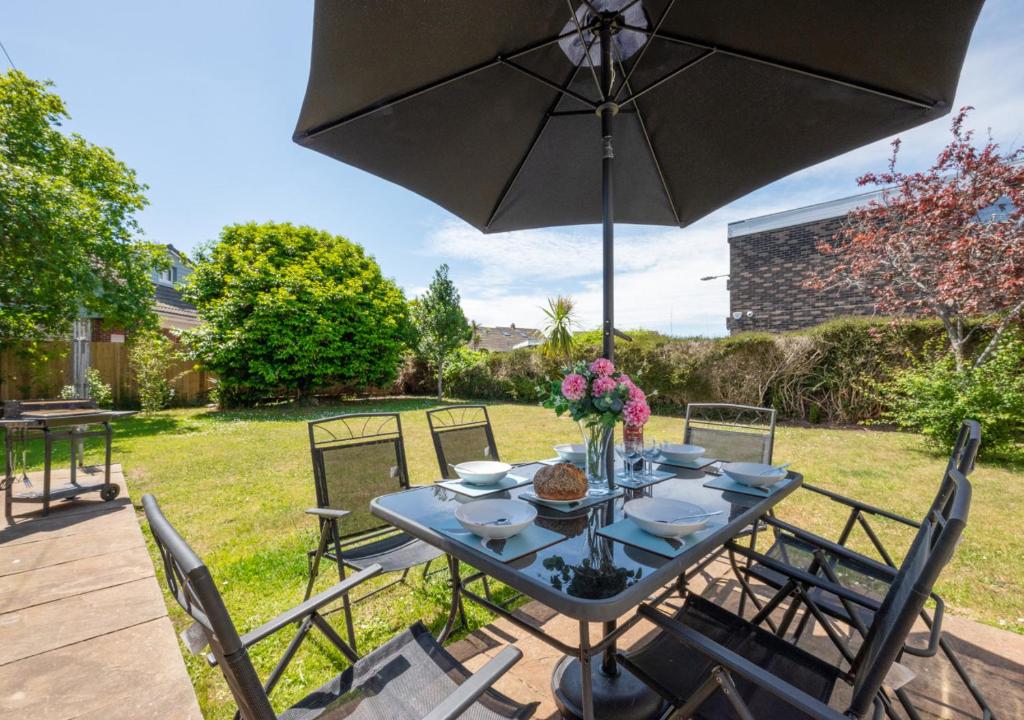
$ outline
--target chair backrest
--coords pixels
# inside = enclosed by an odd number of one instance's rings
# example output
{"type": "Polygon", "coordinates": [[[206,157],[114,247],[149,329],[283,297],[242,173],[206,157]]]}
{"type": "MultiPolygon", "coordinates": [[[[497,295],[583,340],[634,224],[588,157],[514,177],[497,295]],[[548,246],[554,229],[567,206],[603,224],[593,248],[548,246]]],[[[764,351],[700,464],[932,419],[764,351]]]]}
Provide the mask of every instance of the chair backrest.
{"type": "Polygon", "coordinates": [[[341,523],[341,537],[353,537],[388,525],[371,514],[369,507],[371,500],[381,495],[407,488],[409,484],[400,417],[397,413],[361,413],[341,415],[309,422],[308,429],[318,507],[350,511],[341,523]]]}
{"type": "Polygon", "coordinates": [[[172,595],[183,609],[202,630],[225,678],[244,720],[275,720],[276,716],[245,648],[208,570],[201,560],[165,518],[155,498],[150,493],[142,497],[143,508],[162,561],[166,581],[172,595]]]}
{"type": "Polygon", "coordinates": [[[969,476],[974,469],[981,438],[981,430],[978,422],[970,419],[965,419],[962,423],[949,460],[950,466],[955,467],[965,476],[969,476]]]}
{"type": "Polygon", "coordinates": [[[749,462],[772,463],[776,414],[775,409],[732,404],[704,403],[690,403],[687,407],[684,427],[683,442],[704,447],[706,456],[730,462],[749,462]]]}
{"type": "Polygon", "coordinates": [[[959,469],[949,466],[939,491],[912,544],[869,629],[866,637],[854,661],[854,688],[849,710],[852,717],[862,717],[867,714],[892,665],[900,656],[908,635],[925,604],[940,573],[952,556],[967,521],[971,500],[971,484],[959,469]]]}
{"type": "Polygon", "coordinates": [[[473,460],[500,460],[486,406],[480,405],[458,405],[439,408],[427,411],[427,418],[442,478],[453,478],[458,477],[449,466],[473,460]]]}

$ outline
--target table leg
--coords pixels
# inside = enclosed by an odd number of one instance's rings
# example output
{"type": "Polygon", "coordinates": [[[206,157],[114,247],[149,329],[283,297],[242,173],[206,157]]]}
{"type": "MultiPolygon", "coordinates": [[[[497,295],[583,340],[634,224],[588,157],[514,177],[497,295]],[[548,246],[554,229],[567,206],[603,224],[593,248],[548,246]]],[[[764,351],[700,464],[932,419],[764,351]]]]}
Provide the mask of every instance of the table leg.
{"type": "MultiPolygon", "coordinates": [[[[664,702],[658,694],[618,664],[615,658],[615,644],[611,643],[603,651],[602,661],[598,664],[592,663],[593,651],[589,639],[589,623],[580,622],[580,644],[578,657],[565,656],[556,666],[552,678],[552,687],[557,707],[563,718],[571,720],[648,720],[661,717],[665,709],[664,702]]],[[[613,621],[604,624],[605,634],[615,631],[617,624],[613,621]]]]}
{"type": "Polygon", "coordinates": [[[48,515],[50,508],[51,462],[52,464],[52,440],[49,429],[44,429],[44,458],[43,497],[42,501],[43,507],[43,515],[48,515]]]}
{"type": "MultiPolygon", "coordinates": [[[[451,601],[451,605],[448,617],[444,626],[438,637],[438,641],[442,644],[446,642],[449,636],[454,628],[455,622],[460,613],[461,607],[461,578],[459,568],[459,562],[453,555],[446,555],[448,563],[452,590],[451,601]]],[[[463,615],[463,622],[465,625],[465,619],[463,615]]]]}

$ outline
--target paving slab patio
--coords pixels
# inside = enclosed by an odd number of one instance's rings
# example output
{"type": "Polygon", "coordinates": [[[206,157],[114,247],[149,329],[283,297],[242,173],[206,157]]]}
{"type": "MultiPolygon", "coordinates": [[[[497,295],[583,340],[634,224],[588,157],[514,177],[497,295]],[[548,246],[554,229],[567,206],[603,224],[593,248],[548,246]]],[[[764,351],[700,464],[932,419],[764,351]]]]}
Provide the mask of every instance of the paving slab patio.
{"type": "MultiPolygon", "coordinates": [[[[119,465],[114,465],[111,478],[121,486],[121,496],[108,504],[93,493],[73,502],[57,503],[45,517],[29,505],[19,504],[12,509],[13,521],[0,518],[0,717],[40,720],[120,720],[137,719],[200,720],[201,716],[159,586],[119,465]]],[[[67,482],[68,472],[54,471],[54,483],[67,482]]],[[[41,485],[41,473],[28,475],[33,482],[41,485]]],[[[86,475],[98,475],[98,469],[86,468],[86,475]]]]}
{"type": "MultiPolygon", "coordinates": [[[[1024,636],[946,614],[943,627],[956,651],[1000,720],[1024,718],[1024,636]]],[[[555,720],[559,717],[552,698],[550,683],[553,668],[562,656],[555,650],[502,618],[455,643],[449,650],[471,670],[476,670],[506,645],[515,643],[524,653],[523,659],[495,685],[499,691],[522,703],[535,703],[535,719],[555,720]]],[[[939,656],[932,658],[904,658],[904,662],[916,675],[907,688],[923,717],[947,720],[982,719],[982,714],[945,659],[939,656]]],[[[725,563],[713,563],[705,576],[691,583],[691,589],[735,611],[738,605],[739,591],[725,563]]],[[[578,632],[576,623],[536,603],[530,603],[519,610],[523,617],[563,641],[573,644],[578,632]]],[[[801,645],[832,662],[838,662],[840,656],[819,627],[813,634],[801,641],[801,645]]],[[[652,625],[643,621],[624,635],[620,648],[627,649],[643,641],[652,631],[652,625]]],[[[850,690],[841,683],[833,695],[832,706],[844,711],[850,690]]],[[[921,625],[911,637],[911,643],[918,646],[926,644],[927,630],[921,625]]],[[[600,636],[600,628],[595,624],[590,631],[592,639],[600,636]]],[[[678,607],[678,600],[668,601],[678,607]]]]}

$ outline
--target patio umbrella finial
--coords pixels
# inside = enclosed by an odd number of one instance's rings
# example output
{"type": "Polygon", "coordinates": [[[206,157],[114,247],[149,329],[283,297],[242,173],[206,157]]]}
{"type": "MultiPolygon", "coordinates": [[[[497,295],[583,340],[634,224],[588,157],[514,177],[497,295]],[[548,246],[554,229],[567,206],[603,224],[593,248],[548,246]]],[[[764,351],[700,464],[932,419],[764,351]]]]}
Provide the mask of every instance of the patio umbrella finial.
{"type": "Polygon", "coordinates": [[[570,20],[563,27],[559,46],[574,65],[582,65],[589,51],[589,63],[596,67],[601,66],[602,62],[599,38],[599,29],[603,18],[612,19],[614,52],[613,56],[617,62],[623,62],[638,52],[647,40],[647,35],[640,30],[647,30],[650,24],[641,0],[583,0],[570,20]]]}

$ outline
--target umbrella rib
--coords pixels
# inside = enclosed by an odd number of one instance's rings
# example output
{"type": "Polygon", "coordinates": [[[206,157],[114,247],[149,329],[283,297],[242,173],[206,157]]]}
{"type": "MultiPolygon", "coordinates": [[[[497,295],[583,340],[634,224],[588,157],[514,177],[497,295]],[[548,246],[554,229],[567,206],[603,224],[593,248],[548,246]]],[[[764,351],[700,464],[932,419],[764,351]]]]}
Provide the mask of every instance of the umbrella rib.
{"type": "MultiPolygon", "coordinates": [[[[759,64],[872,94],[927,110],[931,110],[945,106],[945,102],[924,100],[820,71],[782,62],[765,57],[719,45],[712,45],[696,40],[658,30],[654,36],[667,41],[685,45],[759,64]]],[[[623,26],[627,29],[648,33],[653,32],[647,29],[633,26],[623,26]]]]}
{"type": "Polygon", "coordinates": [[[523,74],[552,89],[557,91],[562,95],[572,98],[592,109],[596,109],[598,105],[584,96],[558,84],[541,75],[506,58],[499,58],[498,62],[518,71],[523,74]]]}
{"type": "MultiPolygon", "coordinates": [[[[674,218],[677,226],[681,224],[678,212],[659,161],[648,132],[638,103],[634,102],[633,107],[639,123],[645,143],[648,149],[660,181],[667,201],[674,218]]],[[[628,86],[628,74],[623,81],[623,87],[628,86]]],[[[622,62],[619,58],[619,64],[622,68],[622,62]]],[[[627,87],[627,91],[632,92],[631,88],[627,87]]]]}
{"type": "Polygon", "coordinates": [[[704,61],[716,53],[716,49],[709,49],[697,57],[687,61],[682,65],[667,73],[644,88],[632,94],[622,101],[620,105],[624,106],[634,102],[640,97],[685,71],[690,69],[704,61]]]}
{"type": "Polygon", "coordinates": [[[509,61],[556,43],[565,38],[575,34],[575,29],[516,50],[508,55],[484,62],[425,85],[406,92],[391,99],[362,109],[343,117],[322,123],[304,132],[294,134],[293,140],[300,143],[313,139],[322,134],[430,91],[473,75],[481,71],[502,65],[509,61]]]}
{"type": "MultiPolygon", "coordinates": [[[[572,0],[566,0],[567,5],[576,28],[581,43],[584,49],[584,54],[590,69],[590,72],[599,96],[603,96],[603,91],[594,66],[590,53],[590,49],[592,45],[588,45],[583,34],[583,29],[575,12],[572,6],[572,0]]],[[[592,23],[590,27],[594,27],[592,23]]]]}
{"type": "MultiPolygon", "coordinates": [[[[661,27],[675,3],[675,0],[670,0],[658,21],[648,35],[647,39],[627,73],[625,73],[622,83],[615,94],[614,98],[617,102],[619,96],[628,83],[633,73],[636,69],[661,27]]],[[[620,65],[622,64],[620,59],[620,65]]]]}
{"type": "MultiPolygon", "coordinates": [[[[562,94],[558,94],[545,114],[529,146],[502,190],[484,226],[485,230],[489,228],[512,188],[542,135],[562,98],[562,94]]],[[[575,79],[581,67],[576,64],[563,86],[568,87],[575,79]]],[[[591,115],[594,111],[581,111],[591,115]]]]}

